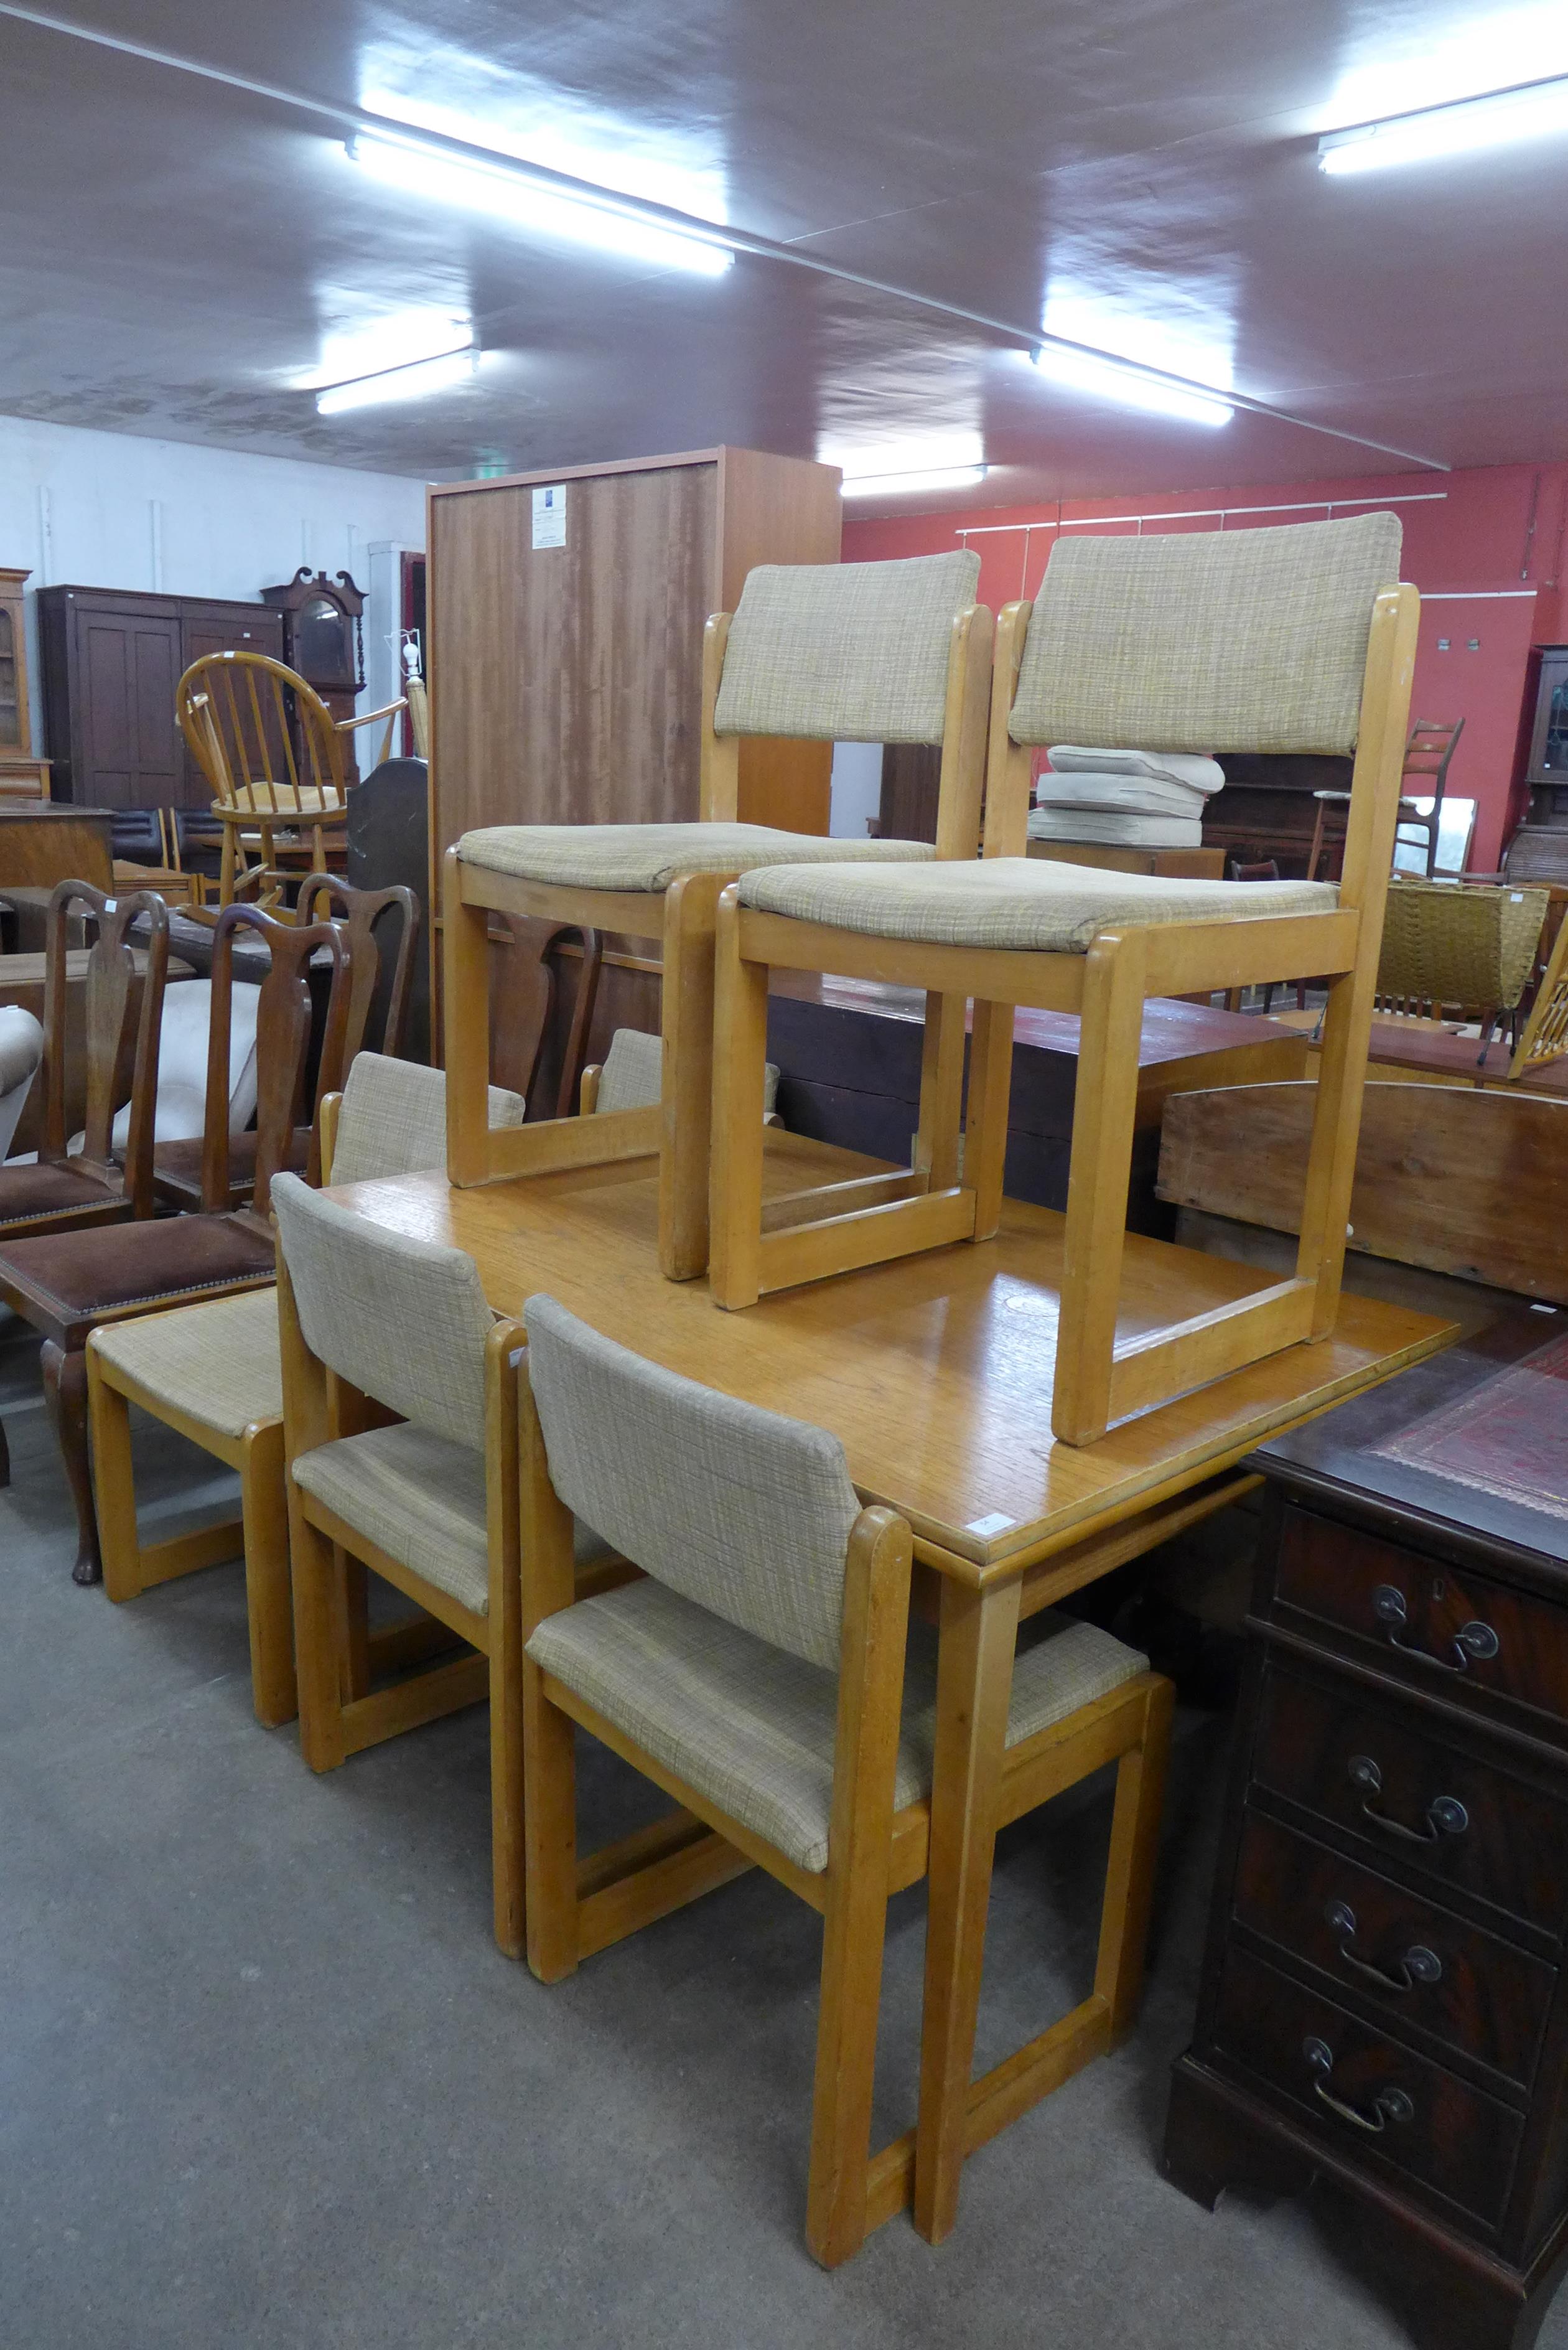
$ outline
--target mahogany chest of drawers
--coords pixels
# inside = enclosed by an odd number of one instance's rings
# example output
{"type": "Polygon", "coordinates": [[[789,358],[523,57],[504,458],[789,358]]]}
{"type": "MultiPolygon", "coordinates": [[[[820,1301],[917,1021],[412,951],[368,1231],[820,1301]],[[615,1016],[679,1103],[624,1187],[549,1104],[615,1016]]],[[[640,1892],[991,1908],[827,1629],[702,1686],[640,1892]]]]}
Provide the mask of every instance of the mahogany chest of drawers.
{"type": "Polygon", "coordinates": [[[1290,2191],[1315,2179],[1330,2193],[1426,2350],[1522,2350],[1533,2340],[1568,2253],[1568,1315],[1517,1306],[1451,1350],[1266,1448],[1249,1464],[1269,1477],[1241,1708],[1195,2039],[1175,2069],[1164,2160],[1168,2177],[1210,2208],[1227,2184],[1290,2191]]]}

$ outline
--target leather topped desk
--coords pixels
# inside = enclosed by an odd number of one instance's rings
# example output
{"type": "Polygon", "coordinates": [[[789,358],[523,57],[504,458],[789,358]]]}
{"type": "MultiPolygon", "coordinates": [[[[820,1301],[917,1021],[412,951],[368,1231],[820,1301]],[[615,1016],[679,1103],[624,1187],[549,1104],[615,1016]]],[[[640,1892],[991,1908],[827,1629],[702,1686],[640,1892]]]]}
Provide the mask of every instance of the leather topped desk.
{"type": "MultiPolygon", "coordinates": [[[[545,1290],[602,1333],[705,1385],[829,1429],[841,1439],[861,1499],[889,1503],[909,1518],[926,1569],[915,1602],[939,1621],[937,1722],[929,1844],[927,1979],[919,2127],[877,2157],[869,2187],[867,2225],[877,2227],[909,2201],[914,2176],[953,2181],[963,2158],[1112,2043],[1108,2003],[1098,1992],[978,2082],[971,2077],[1000,1784],[1018,1621],[1251,1488],[1253,1477],[1226,1473],[1253,1445],[1446,1344],[1454,1326],[1402,1307],[1346,1295],[1334,1337],[1280,1356],[1116,1429],[1091,1449],[1056,1445],[1049,1426],[1064,1217],[1010,1200],[995,1242],[945,1249],[769,1297],[745,1313],[719,1313],[702,1283],[670,1284],[657,1270],[657,1171],[647,1159],[458,1191],[438,1171],[338,1188],[331,1195],[389,1230],[466,1249],[493,1308],[519,1315],[530,1294],[545,1290]]],[[[1271,1275],[1155,1241],[1129,1237],[1123,1281],[1127,1327],[1197,1311],[1263,1284],[1271,1275]]],[[[777,1130],[768,1135],[768,1180],[778,1191],[874,1170],[874,1163],[777,1130]]]]}

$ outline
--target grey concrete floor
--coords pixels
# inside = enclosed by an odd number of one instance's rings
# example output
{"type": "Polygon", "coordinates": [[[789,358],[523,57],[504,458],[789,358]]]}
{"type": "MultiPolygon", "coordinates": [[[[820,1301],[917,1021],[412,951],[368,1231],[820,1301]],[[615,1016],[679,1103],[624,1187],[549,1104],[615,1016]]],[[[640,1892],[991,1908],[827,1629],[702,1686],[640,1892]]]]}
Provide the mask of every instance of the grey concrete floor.
{"type": "MultiPolygon", "coordinates": [[[[832,2277],[813,2266],[801,2241],[820,1929],[814,1916],[756,1872],[543,1989],[490,1940],[486,1721],[480,1709],[403,1737],[318,1780],[302,1767],[293,1730],[264,1732],[251,1715],[240,1569],[218,1566],[120,1608],[71,1584],[68,1498],[38,1395],[36,1347],[0,1328],[0,1401],[15,1462],[0,1533],[0,2350],[457,2350],[460,2345],[796,2350],[796,2345],[1249,2345],[1249,2350],[1385,2350],[1410,2340],[1310,2205],[1226,2199],[1207,2215],[1158,2177],[1168,2068],[1190,2032],[1228,1724],[1183,1714],[1168,1814],[1149,1991],[1139,2032],[970,2162],[958,2232],[935,2252],[898,2219],[832,2277]]],[[[1003,1838],[991,1921],[981,2062],[992,2063],[1087,1989],[1110,1801],[1103,1780],[1003,1838]]],[[[924,1907],[918,1888],[892,1905],[879,2059],[877,2142],[912,2120],[924,1907]]],[[[225,1499],[223,1473],[166,1431],[138,1422],[143,1508],[171,1529],[225,1499]]],[[[597,1841],[659,1808],[630,1773],[595,1748],[583,1763],[584,1834],[597,1841]]],[[[1568,2304],[1548,2321],[1541,2350],[1568,2350],[1568,2304]]]]}

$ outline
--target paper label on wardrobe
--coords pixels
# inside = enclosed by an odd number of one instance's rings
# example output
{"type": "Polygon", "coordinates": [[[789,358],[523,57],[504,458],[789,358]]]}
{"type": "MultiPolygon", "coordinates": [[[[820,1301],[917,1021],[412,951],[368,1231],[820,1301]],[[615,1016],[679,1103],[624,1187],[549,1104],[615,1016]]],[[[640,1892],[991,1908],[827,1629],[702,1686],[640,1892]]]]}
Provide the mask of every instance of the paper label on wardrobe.
{"type": "Polygon", "coordinates": [[[534,488],[532,494],[532,546],[535,550],[565,546],[566,532],[566,486],[563,484],[534,488]]]}

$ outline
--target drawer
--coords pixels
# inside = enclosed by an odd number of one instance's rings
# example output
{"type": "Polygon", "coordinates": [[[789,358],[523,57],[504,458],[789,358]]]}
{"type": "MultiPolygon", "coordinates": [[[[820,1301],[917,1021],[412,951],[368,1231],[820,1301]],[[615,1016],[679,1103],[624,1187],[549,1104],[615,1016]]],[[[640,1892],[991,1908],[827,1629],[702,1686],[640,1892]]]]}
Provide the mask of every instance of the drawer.
{"type": "Polygon", "coordinates": [[[1414,1726],[1412,1716],[1391,1702],[1369,1700],[1357,1690],[1324,1688],[1274,1663],[1265,1676],[1251,1768],[1254,1782],[1354,1835],[1366,1854],[1397,1862],[1556,1935],[1561,1930],[1565,1892],[1564,1851],[1568,1815],[1562,1800],[1491,1763],[1478,1762],[1414,1726]]]}
{"type": "Polygon", "coordinates": [[[1253,1814],[1244,1823],[1234,1895],[1234,1916],[1288,1957],[1309,1962],[1381,2012],[1393,2030],[1415,2029],[1477,2060],[1523,2088],[1532,2081],[1556,1978],[1555,1969],[1279,1823],[1253,1814]]]}
{"type": "Polygon", "coordinates": [[[1398,1660],[1421,1685],[1493,1695],[1568,1721],[1568,1611],[1352,1527],[1293,1506],[1284,1511],[1276,1580],[1278,1600],[1375,1643],[1386,1658],[1398,1660]]]}
{"type": "Polygon", "coordinates": [[[1523,2127],[1523,2117],[1295,1984],[1245,1951],[1231,1948],[1224,1960],[1214,2028],[1215,2048],[1295,2112],[1312,2132],[1347,2159],[1417,2183],[1495,2230],[1504,2216],[1523,2127]]]}

